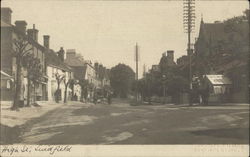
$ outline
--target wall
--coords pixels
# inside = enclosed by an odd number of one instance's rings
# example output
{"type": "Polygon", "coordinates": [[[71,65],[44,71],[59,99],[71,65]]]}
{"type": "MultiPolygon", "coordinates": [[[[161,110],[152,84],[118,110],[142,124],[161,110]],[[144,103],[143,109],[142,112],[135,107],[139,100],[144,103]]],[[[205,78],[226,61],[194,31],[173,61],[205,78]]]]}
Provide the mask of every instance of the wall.
{"type": "MultiPolygon", "coordinates": [[[[53,101],[55,100],[55,96],[54,93],[56,92],[57,88],[57,83],[55,75],[57,72],[60,76],[61,75],[65,74],[66,81],[68,81],[70,74],[69,72],[65,72],[65,73],[60,69],[53,66],[47,66],[47,73],[48,77],[47,88],[48,101],[53,101]]],[[[63,81],[62,80],[60,84],[61,94],[61,99],[63,102],[64,98],[65,85],[63,81]]],[[[68,94],[71,92],[71,90],[68,86],[67,91],[68,94]]],[[[68,97],[69,95],[67,95],[68,99],[71,99],[68,97]]]]}
{"type": "Polygon", "coordinates": [[[7,73],[7,74],[12,75],[12,59],[11,55],[12,47],[12,29],[9,27],[1,27],[1,70],[2,70],[7,73]]]}

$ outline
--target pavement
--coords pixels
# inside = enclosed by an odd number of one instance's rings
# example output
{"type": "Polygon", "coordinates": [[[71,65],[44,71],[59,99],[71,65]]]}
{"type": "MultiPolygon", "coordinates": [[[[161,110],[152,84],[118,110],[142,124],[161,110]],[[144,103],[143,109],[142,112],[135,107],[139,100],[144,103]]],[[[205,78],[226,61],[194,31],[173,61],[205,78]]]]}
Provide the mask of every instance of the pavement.
{"type": "Polygon", "coordinates": [[[126,101],[115,101],[112,105],[102,104],[85,104],[78,102],[71,102],[67,104],[61,105],[50,111],[40,116],[28,121],[24,124],[11,129],[12,134],[19,134],[14,138],[8,137],[1,143],[16,144],[45,144],[49,145],[58,144],[249,144],[249,105],[245,105],[193,106],[178,106],[170,104],[162,105],[148,105],[130,106],[126,101]]]}
{"type": "Polygon", "coordinates": [[[50,101],[39,101],[37,102],[39,106],[35,107],[36,106],[25,107],[19,108],[19,111],[14,110],[14,111],[10,109],[12,105],[12,102],[10,101],[1,101],[0,105],[1,111],[1,122],[0,120],[1,125],[4,125],[9,127],[13,127],[25,124],[28,121],[35,118],[40,117],[50,111],[62,105],[64,104],[57,103],[50,101]]]}

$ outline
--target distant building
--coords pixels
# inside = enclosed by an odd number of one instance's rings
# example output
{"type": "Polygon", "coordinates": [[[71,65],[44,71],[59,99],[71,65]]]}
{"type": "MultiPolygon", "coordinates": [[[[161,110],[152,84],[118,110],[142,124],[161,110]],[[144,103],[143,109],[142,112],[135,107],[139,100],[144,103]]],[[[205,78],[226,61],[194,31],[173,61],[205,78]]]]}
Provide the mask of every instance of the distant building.
{"type": "Polygon", "coordinates": [[[183,66],[189,64],[189,57],[186,55],[185,55],[181,56],[181,57],[177,59],[177,65],[179,66],[183,66]]]}
{"type": "Polygon", "coordinates": [[[167,72],[169,69],[170,68],[176,65],[176,63],[174,61],[174,51],[172,50],[168,50],[168,51],[163,53],[161,59],[160,58],[159,68],[162,74],[163,73],[167,73],[167,72]]]}
{"type": "MultiPolygon", "coordinates": [[[[86,80],[89,82],[88,90],[82,91],[82,90],[78,85],[77,89],[80,90],[83,95],[81,96],[79,92],[73,94],[76,94],[78,98],[82,97],[84,94],[85,99],[91,99],[93,96],[94,89],[98,87],[100,83],[97,79],[95,68],[93,67],[91,62],[89,61],[85,61],[82,56],[76,53],[75,49],[70,49],[66,51],[66,58],[64,62],[68,65],[70,66],[73,71],[74,75],[74,78],[79,81],[86,80]]],[[[74,89],[74,92],[78,91],[77,90],[74,89]]]]}
{"type": "Polygon", "coordinates": [[[102,88],[106,86],[110,86],[110,73],[109,69],[108,69],[101,64],[98,64],[97,61],[94,65],[94,66],[96,73],[97,80],[99,80],[100,84],[97,86],[100,88],[102,88]]]}
{"type": "Polygon", "coordinates": [[[160,70],[159,65],[152,65],[151,71],[154,71],[159,72],[160,70]]]}

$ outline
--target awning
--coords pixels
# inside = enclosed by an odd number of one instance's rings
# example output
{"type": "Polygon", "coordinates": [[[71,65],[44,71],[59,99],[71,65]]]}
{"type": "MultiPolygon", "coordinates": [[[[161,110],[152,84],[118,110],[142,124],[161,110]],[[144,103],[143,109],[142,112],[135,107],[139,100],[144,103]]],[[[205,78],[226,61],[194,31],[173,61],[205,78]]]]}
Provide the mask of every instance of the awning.
{"type": "Polygon", "coordinates": [[[6,73],[1,70],[1,79],[8,79],[14,81],[13,77],[6,73]]]}
{"type": "Polygon", "coordinates": [[[211,83],[211,84],[216,85],[231,85],[232,83],[229,78],[226,77],[222,75],[206,75],[206,76],[211,83]]]}

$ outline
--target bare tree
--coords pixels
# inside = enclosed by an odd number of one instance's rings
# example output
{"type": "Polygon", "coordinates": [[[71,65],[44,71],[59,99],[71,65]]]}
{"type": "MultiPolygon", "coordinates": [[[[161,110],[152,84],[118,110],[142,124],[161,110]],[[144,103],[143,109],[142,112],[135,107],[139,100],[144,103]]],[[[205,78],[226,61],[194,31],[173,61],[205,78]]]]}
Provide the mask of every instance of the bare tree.
{"type": "Polygon", "coordinates": [[[79,80],[78,84],[80,85],[81,89],[81,96],[80,101],[83,101],[84,96],[86,100],[87,95],[86,97],[86,95],[88,92],[89,84],[88,80],[82,79],[80,80],[79,80]]]}
{"type": "Polygon", "coordinates": [[[57,89],[55,94],[56,98],[56,102],[59,103],[59,98],[60,94],[59,96],[60,89],[60,85],[61,83],[65,78],[65,74],[62,74],[56,73],[55,76],[57,83],[57,89]]]}
{"type": "Polygon", "coordinates": [[[16,37],[18,38],[13,40],[13,44],[14,44],[12,52],[13,52],[13,56],[16,60],[16,71],[15,76],[16,74],[15,82],[15,86],[14,99],[13,106],[10,108],[13,110],[18,110],[20,101],[21,99],[21,88],[22,84],[21,80],[22,66],[22,59],[29,53],[32,48],[27,48],[29,44],[29,43],[23,36],[19,35],[16,37]]]}
{"type": "Polygon", "coordinates": [[[74,79],[67,79],[69,80],[64,79],[63,81],[65,86],[64,97],[64,103],[68,102],[67,101],[67,90],[68,86],[74,84],[75,83],[74,79]]]}
{"type": "Polygon", "coordinates": [[[41,79],[42,75],[42,69],[41,64],[39,59],[34,57],[34,54],[28,54],[24,57],[23,61],[23,65],[27,70],[27,78],[28,82],[27,95],[27,105],[25,106],[30,106],[30,102],[31,84],[32,82],[34,86],[34,92],[35,90],[35,84],[41,79]]]}

